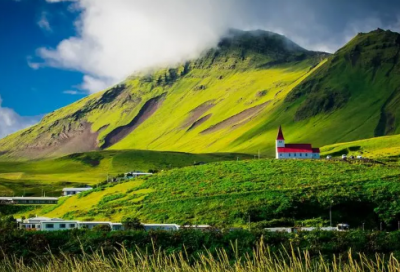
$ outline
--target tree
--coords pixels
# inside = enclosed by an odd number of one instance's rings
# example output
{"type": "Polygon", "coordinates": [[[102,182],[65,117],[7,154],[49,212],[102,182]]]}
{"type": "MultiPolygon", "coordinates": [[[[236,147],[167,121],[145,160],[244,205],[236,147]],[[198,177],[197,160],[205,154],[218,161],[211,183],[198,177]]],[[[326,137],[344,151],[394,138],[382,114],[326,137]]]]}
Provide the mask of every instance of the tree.
{"type": "Polygon", "coordinates": [[[10,230],[15,229],[17,228],[17,224],[15,218],[12,216],[0,216],[0,229],[5,230],[10,230]]]}
{"type": "Polygon", "coordinates": [[[94,231],[101,232],[109,232],[111,231],[111,227],[108,225],[101,224],[103,225],[98,225],[94,226],[92,230],[94,231]]]}
{"type": "Polygon", "coordinates": [[[127,217],[123,219],[122,223],[123,225],[125,230],[144,230],[144,228],[139,219],[135,217],[127,217]]]}

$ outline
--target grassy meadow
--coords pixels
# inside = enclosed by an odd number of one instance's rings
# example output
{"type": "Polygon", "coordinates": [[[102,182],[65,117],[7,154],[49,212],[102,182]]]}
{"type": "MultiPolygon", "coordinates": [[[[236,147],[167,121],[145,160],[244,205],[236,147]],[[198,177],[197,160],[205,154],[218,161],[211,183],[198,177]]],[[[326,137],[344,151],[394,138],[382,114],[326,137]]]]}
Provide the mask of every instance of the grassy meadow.
{"type": "Polygon", "coordinates": [[[332,145],[324,146],[321,150],[323,156],[330,155],[337,156],[341,156],[342,154],[353,155],[355,156],[360,155],[370,158],[375,158],[396,157],[400,155],[400,135],[389,136],[379,137],[368,139],[345,143],[334,144],[332,145]]]}
{"type": "Polygon", "coordinates": [[[382,221],[386,230],[396,228],[400,215],[400,207],[397,203],[397,197],[400,191],[400,168],[397,161],[384,163],[352,161],[301,161],[297,160],[285,161],[263,159],[246,161],[222,162],[171,170],[146,178],[119,184],[112,184],[78,196],[71,197],[49,210],[38,209],[33,213],[46,216],[70,219],[120,221],[124,216],[138,217],[143,222],[190,224],[208,224],[222,227],[229,226],[248,227],[249,217],[252,227],[259,228],[278,225],[294,225],[321,226],[329,224],[329,210],[331,203],[334,223],[347,222],[355,228],[359,228],[363,222],[368,229],[377,229],[382,221]]]}
{"type": "Polygon", "coordinates": [[[40,196],[44,194],[48,196],[61,196],[61,188],[70,187],[77,187],[85,185],[94,185],[107,180],[107,175],[111,178],[129,171],[147,171],[151,170],[160,171],[167,170],[178,167],[183,167],[192,165],[197,162],[203,162],[207,163],[225,160],[236,160],[238,156],[242,159],[249,158],[249,155],[228,153],[212,154],[195,154],[172,152],[161,152],[134,150],[127,150],[123,151],[102,151],[79,154],[75,154],[60,158],[17,162],[13,161],[0,161],[0,196],[40,196]]]}

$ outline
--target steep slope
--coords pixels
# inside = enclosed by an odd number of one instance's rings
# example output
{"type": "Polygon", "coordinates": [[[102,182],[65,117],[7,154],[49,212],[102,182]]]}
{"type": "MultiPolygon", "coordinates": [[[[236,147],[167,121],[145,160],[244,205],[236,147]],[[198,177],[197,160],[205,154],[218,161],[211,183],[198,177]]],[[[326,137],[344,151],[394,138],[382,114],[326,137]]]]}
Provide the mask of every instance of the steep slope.
{"type": "MultiPolygon", "coordinates": [[[[132,149],[177,150],[193,152],[224,151],[231,149],[231,143],[255,125],[257,120],[268,120],[269,112],[281,104],[287,93],[310,73],[327,54],[307,51],[280,35],[263,31],[244,32],[235,30],[222,40],[217,48],[210,50],[201,58],[174,68],[155,71],[130,77],[124,82],[104,92],[90,96],[46,116],[38,125],[12,135],[0,141],[0,150],[4,157],[38,158],[107,148],[112,149],[132,149]]],[[[246,150],[246,147],[234,149],[246,150]]]]}
{"type": "Polygon", "coordinates": [[[289,142],[310,142],[317,146],[370,138],[377,136],[396,134],[400,132],[399,120],[400,110],[400,63],[398,58],[400,50],[400,34],[379,29],[368,33],[360,33],[345,46],[333,55],[300,84],[294,87],[292,91],[285,97],[285,101],[273,112],[255,127],[236,140],[238,149],[246,148],[255,151],[254,145],[249,141],[248,147],[243,144],[250,138],[253,142],[263,136],[264,142],[259,140],[258,148],[272,155],[276,128],[282,124],[289,142]]]}

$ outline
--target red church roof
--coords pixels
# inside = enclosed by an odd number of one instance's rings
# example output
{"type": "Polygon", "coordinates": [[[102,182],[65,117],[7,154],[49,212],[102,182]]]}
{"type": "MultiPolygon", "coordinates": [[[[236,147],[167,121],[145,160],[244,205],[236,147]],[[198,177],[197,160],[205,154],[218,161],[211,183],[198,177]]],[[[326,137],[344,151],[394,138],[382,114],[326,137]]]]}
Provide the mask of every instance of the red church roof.
{"type": "Polygon", "coordinates": [[[284,140],[284,138],[281,126],[280,125],[277,137],[277,140],[284,140]]]}
{"type": "MultiPolygon", "coordinates": [[[[285,144],[285,147],[278,147],[277,149],[278,153],[320,153],[320,149],[318,148],[313,148],[311,144],[285,144]]],[[[277,140],[284,140],[284,138],[281,126],[280,126],[278,131],[277,140]]]]}
{"type": "Polygon", "coordinates": [[[288,148],[303,149],[312,149],[312,145],[310,144],[287,144],[284,146],[288,148]]]}
{"type": "Polygon", "coordinates": [[[306,148],[300,146],[300,147],[277,147],[278,153],[320,153],[320,149],[318,148],[310,148],[304,147],[306,148]]]}

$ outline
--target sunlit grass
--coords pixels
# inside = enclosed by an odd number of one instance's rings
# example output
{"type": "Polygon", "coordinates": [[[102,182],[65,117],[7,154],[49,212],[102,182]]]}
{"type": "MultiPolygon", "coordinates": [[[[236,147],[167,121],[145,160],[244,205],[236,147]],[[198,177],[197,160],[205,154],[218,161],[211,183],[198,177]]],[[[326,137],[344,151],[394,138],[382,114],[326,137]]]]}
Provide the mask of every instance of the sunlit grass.
{"type": "Polygon", "coordinates": [[[362,272],[367,271],[374,272],[383,271],[392,272],[400,270],[400,263],[393,255],[385,256],[377,254],[373,259],[361,254],[354,256],[350,250],[343,260],[333,255],[333,261],[327,260],[320,256],[311,257],[308,251],[302,252],[294,249],[284,250],[272,254],[268,247],[260,243],[252,253],[240,258],[234,243],[232,247],[236,250],[235,257],[230,258],[224,249],[218,250],[214,255],[209,252],[200,254],[196,257],[189,257],[185,251],[168,254],[156,248],[151,252],[144,252],[138,249],[132,252],[123,248],[112,255],[106,255],[100,249],[93,253],[85,253],[81,256],[66,255],[58,256],[51,255],[45,259],[28,264],[22,259],[16,259],[9,256],[0,262],[0,272],[34,272],[88,271],[107,272],[111,271],[170,272],[180,271],[185,272],[218,272],[222,271],[243,272],[263,271],[276,272],[304,272],[309,271],[340,272],[362,272]]]}
{"type": "Polygon", "coordinates": [[[340,153],[352,155],[362,155],[366,157],[375,158],[394,156],[400,155],[400,135],[395,135],[391,136],[380,137],[346,143],[342,143],[331,145],[326,146],[321,149],[322,155],[335,154],[340,154],[340,153]]]}

